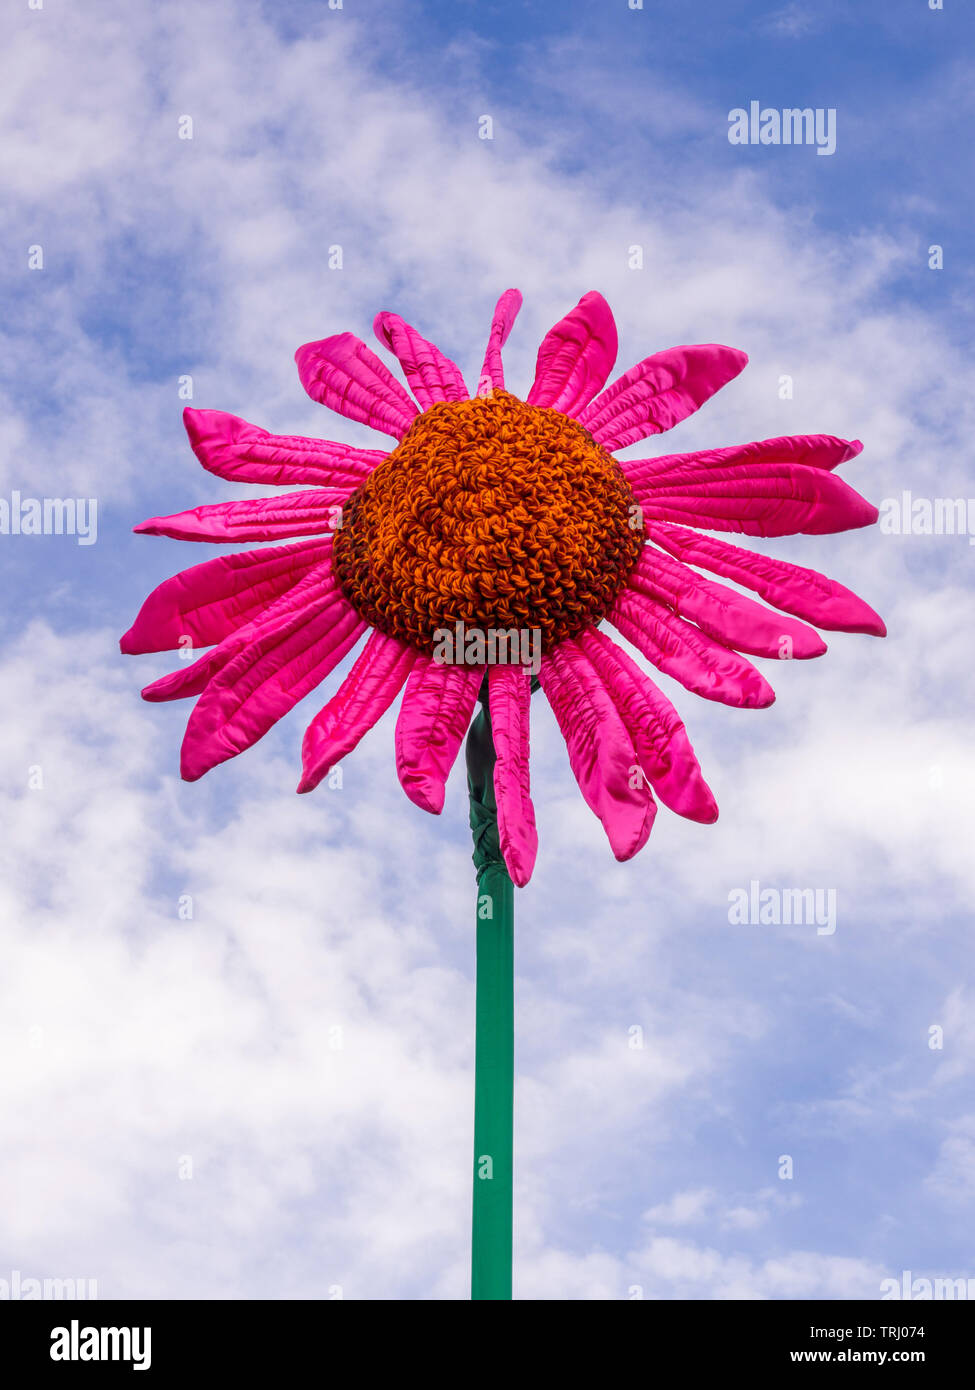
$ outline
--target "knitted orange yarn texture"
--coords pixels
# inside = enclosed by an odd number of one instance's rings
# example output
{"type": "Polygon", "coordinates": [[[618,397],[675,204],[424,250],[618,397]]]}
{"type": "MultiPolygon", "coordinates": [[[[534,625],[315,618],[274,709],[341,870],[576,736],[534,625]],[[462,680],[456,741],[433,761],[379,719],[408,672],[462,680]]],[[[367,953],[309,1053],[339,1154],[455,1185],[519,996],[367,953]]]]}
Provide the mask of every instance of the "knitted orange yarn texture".
{"type": "Polygon", "coordinates": [[[541,629],[542,651],[600,621],[624,586],[639,555],[644,534],[637,505],[620,466],[581,425],[555,410],[530,406],[502,389],[467,401],[437,403],[416,418],[403,439],[346,503],[333,546],[333,561],[341,589],[362,617],[375,628],[424,652],[431,653],[435,632],[462,621],[468,629],[541,629]]]}

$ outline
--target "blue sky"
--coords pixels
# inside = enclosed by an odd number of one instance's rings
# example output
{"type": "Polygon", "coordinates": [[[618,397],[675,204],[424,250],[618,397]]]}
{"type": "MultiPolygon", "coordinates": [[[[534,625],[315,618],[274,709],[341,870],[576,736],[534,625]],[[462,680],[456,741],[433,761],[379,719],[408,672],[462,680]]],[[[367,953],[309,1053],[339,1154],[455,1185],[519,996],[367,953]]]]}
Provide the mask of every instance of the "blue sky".
{"type": "MultiPolygon", "coordinates": [[[[182,430],[178,378],[193,377],[193,405],[229,410],[268,428],[382,447],[386,441],[308,401],[293,369],[298,344],[348,329],[369,341],[376,311],[399,311],[476,378],[495,297],[518,284],[526,305],[505,351],[508,384],[527,391],[539,338],[589,288],[607,295],[620,325],[619,369],[673,342],[725,341],[750,352],[747,372],[669,437],[630,448],[630,457],[817,430],[865,440],[843,475],[872,499],[971,495],[973,421],[971,167],[972,17],[958,1],[836,4],[437,4],[346,1],[343,10],[226,1],[133,6],[123,21],[48,6],[12,17],[4,54],[2,411],[0,496],[97,498],[97,543],[79,547],[71,536],[0,536],[5,717],[0,728],[3,965],[0,1184],[19,1199],[0,1216],[0,1271],[98,1279],[101,1296],[280,1297],[452,1298],[465,1296],[472,1073],[472,889],[463,777],[455,768],[442,818],[423,817],[397,787],[388,717],[347,761],[343,789],[296,798],[301,731],[334,687],[316,693],[251,751],[191,786],[177,780],[184,706],[144,706],[137,691],[173,661],[118,656],[117,639],[155,583],[221,549],[130,534],[141,519],[240,494],[197,467],[182,430]],[[750,102],[837,109],[837,150],[729,145],[728,111],[750,102]],[[944,245],[944,270],[928,269],[930,244],[944,245]],[[43,270],[25,270],[32,245],[43,246],[43,270]]],[[[716,827],[689,826],[661,810],[647,849],[621,867],[580,799],[548,707],[533,708],[533,788],[542,840],[537,873],[517,901],[516,1297],[878,1298],[884,1277],[975,1277],[975,1039],[971,958],[971,548],[966,535],[887,535],[874,531],[753,543],[755,548],[823,570],[864,595],[888,620],[887,641],[832,635],[825,658],[767,672],[780,698],[762,714],[708,704],[659,678],[680,710],[722,810],[716,827]],[[837,929],[729,922],[729,894],[751,884],[835,892],[837,929]]]]}

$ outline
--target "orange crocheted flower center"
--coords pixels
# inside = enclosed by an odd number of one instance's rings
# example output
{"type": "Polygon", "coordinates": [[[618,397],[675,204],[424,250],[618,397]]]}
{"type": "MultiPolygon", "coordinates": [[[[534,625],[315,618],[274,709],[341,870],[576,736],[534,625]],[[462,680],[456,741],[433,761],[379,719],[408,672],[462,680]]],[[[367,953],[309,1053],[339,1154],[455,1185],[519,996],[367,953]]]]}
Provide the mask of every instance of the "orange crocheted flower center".
{"type": "Polygon", "coordinates": [[[468,401],[438,403],[417,417],[400,443],[347,502],[333,544],[334,565],[342,589],[362,617],[380,631],[430,654],[437,632],[462,624],[484,631],[540,629],[542,651],[598,622],[613,604],[638,558],[642,539],[633,495],[618,463],[576,422],[554,409],[533,407],[500,390],[468,401]]]}

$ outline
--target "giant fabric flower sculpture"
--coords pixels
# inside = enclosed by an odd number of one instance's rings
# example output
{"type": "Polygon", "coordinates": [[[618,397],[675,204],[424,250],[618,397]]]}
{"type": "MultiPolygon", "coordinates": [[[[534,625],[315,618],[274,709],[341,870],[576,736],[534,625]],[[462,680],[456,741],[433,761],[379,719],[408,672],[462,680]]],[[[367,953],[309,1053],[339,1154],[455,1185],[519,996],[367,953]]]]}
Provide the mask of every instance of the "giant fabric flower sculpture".
{"type": "Polygon", "coordinates": [[[711,823],[718,810],[672,703],[599,625],[606,619],[655,666],[705,698],[747,708],[767,707],[775,696],[764,676],[741,654],[814,658],[826,649],[814,628],[884,635],[880,617],[850,590],[820,574],[702,535],[689,527],[767,537],[839,531],[874,523],[878,511],[830,471],[860,452],[861,444],[825,435],[778,438],[720,449],[621,462],[612,453],[680,423],[744,368],[746,354],[715,344],[679,347],[649,356],[605,387],[618,352],[615,322],[603,296],[591,292],[549,332],[539,348],[535,378],[524,402],[505,390],[500,352],[522,302],[513,289],[498,300],[477,395],[471,397],[458,367],[394,313],[380,313],[374,331],[398,359],[418,406],[367,345],[348,332],[306,345],[295,354],[302,383],[312,399],[397,439],[390,453],[314,439],[277,436],[222,411],[187,409],[184,422],[202,466],[229,481],[304,488],[264,498],[220,503],[145,522],[137,531],[189,540],[232,543],[309,538],[214,559],[178,574],[153,591],[120,646],[128,654],[209,645],[207,654],[142,691],[148,701],[197,696],[182,749],[182,776],[191,781],[254,744],[371,632],[345,680],[306,730],[300,791],[310,791],[360,740],[405,687],[395,735],[397,772],[409,799],[436,814],[485,677],[495,751],[494,784],[501,851],[514,883],[528,882],[538,839],[529,788],[529,681],[520,660],[526,632],[540,637],[539,679],[561,729],[582,795],[603,824],[617,859],[629,859],[647,842],[659,799],[680,816],[711,823]],[[487,661],[483,634],[508,634],[510,660],[487,661]],[[754,591],[779,613],[697,573],[703,569],[754,591]],[[444,659],[454,632],[460,648],[444,659]]]}
{"type": "Polygon", "coordinates": [[[830,471],[859,452],[861,444],[823,435],[781,438],[716,450],[620,462],[611,453],[677,425],[743,369],[745,354],[716,344],[680,347],[648,357],[604,390],[618,350],[615,324],[605,299],[591,292],[543,339],[526,401],[505,391],[500,354],[522,301],[511,289],[497,303],[477,394],[472,399],[457,367],[397,315],[381,313],[374,330],[400,362],[418,406],[364,342],[347,333],[304,346],[296,354],[301,381],[312,398],[399,441],[389,454],[313,439],[277,436],[221,411],[187,409],[184,421],[203,467],[233,482],[300,486],[306,490],[207,506],[143,523],[139,531],[209,542],[300,540],[214,559],[178,574],[153,591],[120,645],[131,653],[210,646],[207,654],[142,691],[149,701],[198,696],[183,742],[182,774],[190,782],[250,746],[329,675],[371,627],[361,655],[305,733],[300,791],[311,791],[404,692],[395,737],[398,776],[412,802],[438,814],[464,733],[478,884],[472,1270],[473,1299],[510,1299],[512,1289],[513,885],[529,881],[538,845],[529,785],[529,713],[533,667],[559,723],[582,795],[603,823],[616,858],[629,859],[646,843],[659,800],[682,816],[709,823],[718,813],[677,712],[652,681],[599,626],[606,619],[654,665],[703,697],[753,709],[772,703],[773,689],[744,655],[809,658],[826,651],[813,627],[884,634],[883,622],[860,598],[822,575],[698,534],[691,527],[764,536],[838,531],[873,523],[879,513],[830,471]],[[779,613],[707,578],[701,569],[755,591],[779,613]]]}

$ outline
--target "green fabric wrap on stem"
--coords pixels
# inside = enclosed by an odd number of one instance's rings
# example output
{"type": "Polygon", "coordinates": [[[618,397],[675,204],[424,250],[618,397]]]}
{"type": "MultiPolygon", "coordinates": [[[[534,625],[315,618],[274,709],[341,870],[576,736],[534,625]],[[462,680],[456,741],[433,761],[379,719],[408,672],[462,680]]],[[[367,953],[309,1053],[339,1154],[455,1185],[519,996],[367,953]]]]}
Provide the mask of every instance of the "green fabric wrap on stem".
{"type": "Polygon", "coordinates": [[[471,1300],[510,1300],[512,1295],[512,1191],[514,1015],[513,988],[513,885],[501,855],[494,788],[495,750],[485,687],[482,693],[483,706],[470,727],[466,747],[471,824],[478,889],[476,921],[476,983],[475,1088],[471,1300]]]}

